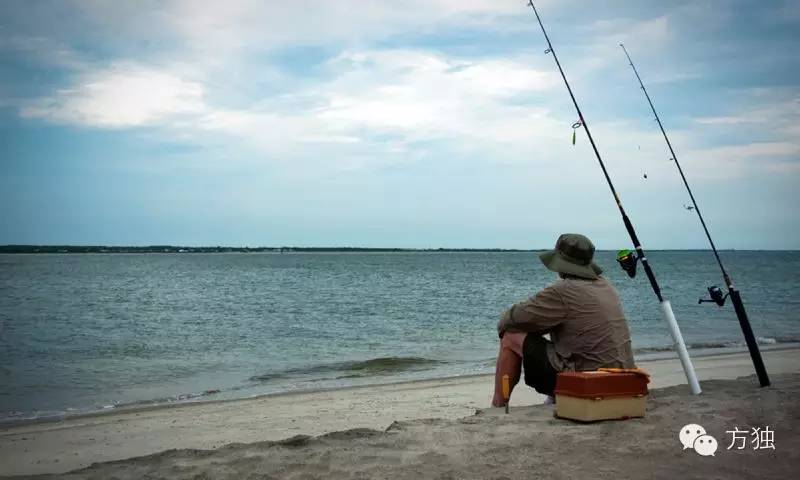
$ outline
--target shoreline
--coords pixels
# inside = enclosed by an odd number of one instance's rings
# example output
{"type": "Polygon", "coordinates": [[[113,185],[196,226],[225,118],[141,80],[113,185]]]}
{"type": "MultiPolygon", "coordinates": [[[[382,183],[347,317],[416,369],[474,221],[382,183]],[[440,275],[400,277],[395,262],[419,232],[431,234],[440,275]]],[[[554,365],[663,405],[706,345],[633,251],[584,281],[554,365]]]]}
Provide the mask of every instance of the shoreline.
{"type": "MultiPolygon", "coordinates": [[[[478,379],[482,377],[492,377],[493,373],[476,373],[472,374],[438,376],[407,380],[371,383],[360,385],[352,385],[263,393],[240,397],[228,398],[203,398],[151,403],[147,401],[110,408],[82,411],[71,414],[60,414],[15,420],[0,419],[0,435],[4,430],[31,425],[54,423],[126,413],[138,413],[187,406],[221,404],[281,397],[364,389],[371,389],[383,387],[411,385],[434,382],[445,382],[478,379]]],[[[733,346],[698,349],[690,354],[693,359],[711,357],[737,355],[749,352],[745,346],[733,346]]],[[[639,356],[641,364],[660,361],[677,360],[674,351],[659,351],[647,352],[639,356]]],[[[759,344],[761,352],[792,350],[800,350],[800,343],[759,344]]]]}
{"type": "MultiPolygon", "coordinates": [[[[39,422],[0,428],[0,475],[11,475],[64,472],[92,464],[182,448],[212,450],[230,444],[281,440],[298,435],[317,435],[356,428],[385,429],[393,423],[426,418],[461,419],[488,407],[493,387],[490,375],[472,375],[446,379],[424,380],[376,386],[362,386],[306,393],[283,393],[250,398],[218,400],[144,407],[91,414],[59,421],[39,422]]],[[[733,379],[754,373],[748,353],[719,353],[715,355],[695,356],[694,363],[701,382],[713,379],[733,379]]],[[[638,362],[652,377],[651,389],[679,385],[678,389],[689,394],[678,359],[663,359],[638,362]]],[[[800,349],[796,348],[764,349],[763,357],[771,375],[800,372],[800,349]]],[[[523,385],[512,397],[512,408],[540,404],[543,397],[523,385]]]]}
{"type": "MultiPolygon", "coordinates": [[[[299,395],[309,395],[350,390],[360,390],[396,386],[411,386],[423,383],[469,380],[492,377],[493,373],[477,373],[473,374],[452,375],[386,382],[378,382],[360,385],[347,385],[331,387],[264,393],[232,398],[203,398],[151,403],[147,401],[136,404],[78,412],[71,414],[60,414],[15,420],[0,419],[0,432],[19,427],[85,419],[117,414],[150,412],[155,410],[177,408],[187,406],[196,406],[242,402],[299,395]]],[[[690,354],[693,359],[744,354],[749,352],[745,346],[698,349],[690,354]]],[[[662,351],[658,350],[640,355],[640,363],[645,364],[660,361],[677,360],[674,351],[662,351]]],[[[759,344],[761,352],[792,350],[800,350],[800,343],[759,344]]]]}

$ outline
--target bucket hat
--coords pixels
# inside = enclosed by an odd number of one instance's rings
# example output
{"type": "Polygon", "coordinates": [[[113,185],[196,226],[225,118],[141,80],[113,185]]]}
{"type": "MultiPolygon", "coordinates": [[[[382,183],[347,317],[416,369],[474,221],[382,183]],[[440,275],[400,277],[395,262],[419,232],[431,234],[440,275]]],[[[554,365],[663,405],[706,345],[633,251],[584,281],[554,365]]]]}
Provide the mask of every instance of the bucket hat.
{"type": "Polygon", "coordinates": [[[539,254],[540,259],[547,269],[557,272],[589,279],[597,279],[602,272],[601,268],[592,261],[595,250],[593,243],[585,235],[568,233],[559,236],[554,249],[539,254]]]}

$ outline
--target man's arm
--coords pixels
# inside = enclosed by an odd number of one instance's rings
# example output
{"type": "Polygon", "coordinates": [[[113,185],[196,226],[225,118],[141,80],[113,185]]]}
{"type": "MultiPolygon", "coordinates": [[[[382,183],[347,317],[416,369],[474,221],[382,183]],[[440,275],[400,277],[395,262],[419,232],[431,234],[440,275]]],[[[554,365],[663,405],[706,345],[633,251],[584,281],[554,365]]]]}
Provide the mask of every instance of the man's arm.
{"type": "Polygon", "coordinates": [[[555,286],[551,285],[527,300],[517,303],[503,313],[498,324],[498,333],[502,336],[505,331],[535,333],[544,333],[566,320],[568,310],[555,286]]]}

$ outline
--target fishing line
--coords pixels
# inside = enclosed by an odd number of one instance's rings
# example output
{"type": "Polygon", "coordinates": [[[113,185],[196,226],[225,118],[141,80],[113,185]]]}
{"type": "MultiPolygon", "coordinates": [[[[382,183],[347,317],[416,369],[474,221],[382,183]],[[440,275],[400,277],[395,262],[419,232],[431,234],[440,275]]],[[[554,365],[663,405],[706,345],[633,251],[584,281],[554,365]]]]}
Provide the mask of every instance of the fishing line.
{"type": "Polygon", "coordinates": [[[727,297],[731,299],[760,383],[762,387],[770,385],[770,381],[761,356],[760,351],[739,292],[734,285],[722,262],[694,196],[658,114],[638,72],[625,46],[621,43],[619,44],[623,50],[654,115],[671,155],[670,161],[674,162],[678,170],[692,202],[691,206],[683,205],[687,210],[696,212],[720,269],[725,283],[728,288],[728,294],[723,296],[722,290],[715,286],[707,287],[711,300],[700,299],[699,303],[711,302],[716,303],[719,307],[723,306],[727,297]]]}
{"type": "Polygon", "coordinates": [[[688,383],[693,394],[700,394],[701,390],[690,358],[669,301],[664,299],[654,273],[648,261],[644,250],[637,236],[633,226],[622,205],[621,200],[614,186],[592,136],[587,122],[583,115],[537,10],[532,0],[527,4],[532,8],[548,46],[544,53],[552,55],[570,96],[579,118],[580,123],[586,134],[619,210],[626,229],[636,250],[636,254],[628,253],[625,260],[618,258],[620,264],[632,278],[635,274],[636,262],[640,261],[656,296],[661,305],[662,313],[668,325],[688,383]]]}

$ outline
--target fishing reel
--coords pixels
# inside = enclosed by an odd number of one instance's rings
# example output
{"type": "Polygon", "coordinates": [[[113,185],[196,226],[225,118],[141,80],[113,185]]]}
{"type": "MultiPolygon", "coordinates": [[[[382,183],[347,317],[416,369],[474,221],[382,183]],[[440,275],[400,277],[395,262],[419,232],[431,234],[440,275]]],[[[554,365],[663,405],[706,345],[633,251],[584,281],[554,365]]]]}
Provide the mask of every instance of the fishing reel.
{"type": "Polygon", "coordinates": [[[623,270],[627,273],[630,278],[634,278],[636,274],[637,264],[639,259],[637,255],[633,251],[626,249],[622,249],[617,254],[617,260],[623,270]]]}
{"type": "Polygon", "coordinates": [[[720,307],[724,306],[726,300],[730,293],[723,294],[723,291],[719,287],[714,285],[709,287],[707,289],[711,298],[709,299],[705,299],[701,298],[698,300],[698,304],[705,303],[715,303],[720,307]]]}

